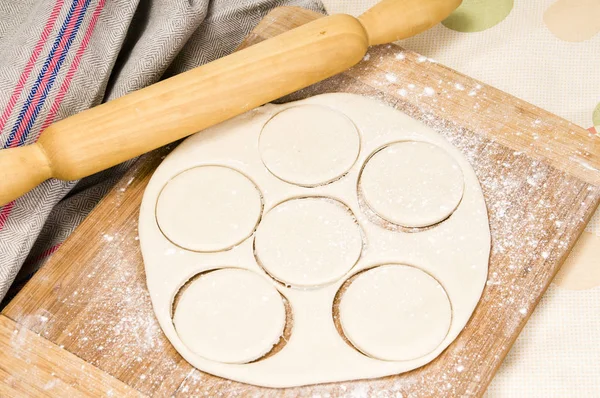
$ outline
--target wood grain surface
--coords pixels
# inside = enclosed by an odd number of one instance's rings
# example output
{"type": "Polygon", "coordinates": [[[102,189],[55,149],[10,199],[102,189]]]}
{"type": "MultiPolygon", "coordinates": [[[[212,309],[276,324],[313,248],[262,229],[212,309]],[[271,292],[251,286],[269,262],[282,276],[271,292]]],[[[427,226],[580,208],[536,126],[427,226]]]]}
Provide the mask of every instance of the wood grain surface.
{"type": "MultiPolygon", "coordinates": [[[[539,300],[580,235],[600,200],[600,141],[588,132],[560,118],[418,55],[392,45],[373,48],[359,65],[344,73],[282,99],[287,101],[327,92],[350,92],[377,98],[422,121],[443,135],[463,152],[474,168],[481,183],[487,203],[493,242],[488,283],[475,313],[457,340],[432,363],[408,373],[379,379],[319,385],[290,389],[268,389],[225,380],[194,369],[177,354],[163,335],[154,317],[144,279],[144,272],[137,235],[137,217],[143,191],[153,171],[171,148],[164,148],[142,157],[128,173],[6,308],[4,315],[49,343],[60,347],[146,396],[266,396],[273,397],[320,396],[343,397],[347,396],[422,397],[481,396],[539,300]]],[[[248,46],[320,16],[314,13],[295,8],[279,8],[270,13],[241,46],[248,46]]],[[[34,389],[48,381],[35,376],[28,382],[34,389]]]]}
{"type": "Polygon", "coordinates": [[[58,346],[2,315],[0,319],[0,381],[0,397],[21,397],[40,396],[53,397],[60,396],[79,397],[104,396],[127,397],[137,397],[142,396],[137,391],[58,346]]]}

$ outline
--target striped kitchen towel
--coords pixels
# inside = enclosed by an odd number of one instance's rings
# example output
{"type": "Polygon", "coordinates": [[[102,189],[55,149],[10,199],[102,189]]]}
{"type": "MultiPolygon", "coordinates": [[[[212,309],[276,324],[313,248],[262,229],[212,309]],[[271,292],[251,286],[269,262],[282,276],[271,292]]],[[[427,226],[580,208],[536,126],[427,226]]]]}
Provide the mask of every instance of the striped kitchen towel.
{"type": "MultiPolygon", "coordinates": [[[[318,0],[20,0],[0,1],[0,148],[10,148],[35,142],[43,130],[51,123],[88,108],[151,84],[163,77],[172,75],[208,62],[232,52],[245,36],[272,7],[283,5],[294,5],[324,12],[318,0]]],[[[131,161],[80,181],[69,182],[50,180],[23,197],[0,208],[0,302],[11,284],[28,278],[59,246],[124,172],[131,161]]]]}

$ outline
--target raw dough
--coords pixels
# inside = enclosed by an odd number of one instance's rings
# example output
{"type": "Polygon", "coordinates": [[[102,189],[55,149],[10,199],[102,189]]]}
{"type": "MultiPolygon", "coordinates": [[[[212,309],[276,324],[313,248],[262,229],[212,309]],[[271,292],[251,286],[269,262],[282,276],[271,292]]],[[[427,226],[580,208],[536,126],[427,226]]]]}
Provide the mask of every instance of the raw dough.
{"type": "Polygon", "coordinates": [[[191,250],[204,252],[224,250],[238,244],[252,233],[260,218],[262,209],[261,195],[255,185],[244,175],[230,168],[218,166],[203,166],[187,170],[170,180],[160,194],[156,207],[156,218],[161,229],[167,238],[180,247],[191,250]]]}
{"type": "Polygon", "coordinates": [[[340,320],[345,336],[359,349],[366,354],[379,359],[393,361],[404,361],[421,357],[433,351],[443,340],[447,334],[451,323],[451,306],[444,289],[434,278],[419,269],[404,265],[384,265],[366,271],[360,274],[351,283],[341,298],[340,307],[340,320]]]}
{"type": "MultiPolygon", "coordinates": [[[[176,349],[188,362],[202,371],[236,381],[270,387],[284,387],[381,377],[409,371],[430,362],[448,347],[465,326],[477,304],[486,282],[490,248],[490,234],[484,197],[475,174],[465,157],[440,134],[408,116],[376,100],[351,94],[327,94],[284,105],[266,105],[188,138],[175,149],[156,170],[145,192],[140,212],[139,231],[148,288],[156,316],[165,334],[176,349]],[[230,358],[204,352],[205,339],[176,330],[172,318],[173,305],[177,291],[192,277],[214,269],[233,267],[248,270],[268,281],[289,302],[285,345],[278,345],[272,354],[244,364],[225,362],[229,360],[245,361],[266,351],[276,340],[275,333],[247,346],[253,354],[230,358]],[[407,290],[440,304],[431,318],[432,329],[423,331],[426,320],[415,315],[419,322],[407,324],[401,332],[407,341],[397,341],[387,353],[380,349],[379,342],[361,339],[356,331],[347,330],[364,353],[345,341],[343,328],[337,328],[333,312],[340,314],[336,299],[345,296],[340,289],[351,277],[356,284],[369,275],[360,272],[386,264],[409,264],[418,284],[398,279],[395,295],[407,290]],[[416,206],[409,213],[419,225],[435,223],[451,213],[446,221],[409,233],[400,228],[384,228],[358,192],[370,171],[366,164],[378,150],[405,141],[420,141],[428,144],[401,144],[419,149],[417,158],[408,154],[410,167],[418,166],[420,173],[431,180],[433,190],[421,190],[418,185],[407,185],[422,196],[429,192],[439,205],[448,205],[442,213],[436,207],[416,206]],[[188,170],[217,164],[235,173],[239,193],[241,180],[247,183],[240,202],[235,201],[234,212],[221,211],[217,217],[197,198],[207,191],[207,183],[183,184],[192,196],[173,195],[168,211],[180,214],[182,221],[169,231],[190,246],[209,239],[214,249],[231,248],[217,252],[201,252],[179,248],[160,231],[159,222],[171,222],[155,216],[161,190],[177,175],[188,170]],[[272,134],[285,136],[289,127],[298,133],[320,131],[319,140],[331,130],[318,127],[329,125],[332,116],[350,119],[357,137],[349,147],[342,137],[308,148],[315,156],[303,154],[304,165],[299,163],[292,176],[276,176],[265,165],[263,127],[289,113],[303,115],[280,125],[272,134]],[[335,231],[324,233],[326,241],[339,233],[341,242],[349,243],[348,261],[336,262],[345,256],[334,256],[333,268],[310,266],[306,276],[298,275],[294,256],[309,258],[315,253],[301,251],[311,230],[321,248],[323,231],[304,222],[302,213],[292,207],[294,203],[328,203],[327,219],[341,212],[347,215],[335,231]],[[313,285],[288,287],[274,280],[258,263],[256,253],[266,258],[273,276],[282,269],[289,280],[313,285]],[[185,217],[196,212],[207,215],[213,224],[200,239],[195,235],[199,222],[185,217]],[[280,221],[301,220],[287,228],[269,220],[280,205],[288,203],[290,213],[280,221]],[[448,305],[440,291],[430,297],[433,281],[426,276],[431,275],[444,289],[453,310],[448,329],[448,305]],[[333,174],[327,160],[336,158],[348,161],[333,174]],[[247,238],[260,216],[260,194],[265,218],[256,226],[256,236],[247,238]],[[275,243],[290,251],[292,257],[271,252],[275,243]],[[423,163],[453,170],[425,170],[423,163]],[[327,168],[315,179],[316,164],[327,168]],[[361,238],[362,250],[355,249],[358,232],[361,238]],[[440,188],[449,190],[442,199],[437,193],[440,188]],[[381,360],[374,355],[384,358],[413,358],[406,360],[381,360]],[[186,202],[187,212],[179,210],[180,201],[186,202]],[[223,228],[234,234],[228,240],[223,228]],[[222,234],[217,241],[211,232],[222,234]],[[224,228],[234,223],[241,228],[224,228]],[[331,159],[324,152],[337,153],[331,159]],[[272,259],[284,260],[276,264],[272,259]]],[[[176,324],[191,322],[184,314],[197,308],[186,309],[179,301],[176,324]]],[[[390,318],[376,317],[363,330],[389,325],[390,318]]],[[[220,299],[214,306],[235,306],[234,300],[215,292],[220,299]]],[[[405,178],[416,171],[397,167],[393,172],[405,178]]],[[[384,165],[403,166],[402,160],[384,158],[384,165]]],[[[224,193],[234,185],[218,178],[224,193]]],[[[373,317],[386,308],[385,304],[373,308],[373,317]]],[[[196,333],[207,322],[201,322],[192,327],[196,333]]],[[[403,197],[407,192],[391,184],[403,197]]],[[[334,245],[331,250],[335,252],[341,247],[334,245]]],[[[250,323],[249,329],[261,326],[250,323]]]]}
{"type": "Polygon", "coordinates": [[[442,221],[451,215],[459,204],[463,195],[464,181],[461,168],[447,152],[437,146],[424,142],[409,141],[391,144],[375,153],[367,162],[362,173],[360,181],[363,194],[367,204],[374,212],[387,221],[406,227],[426,227],[442,221]]]}
{"type": "Polygon", "coordinates": [[[256,233],[255,242],[255,252],[260,264],[276,279],[292,286],[317,286],[332,282],[340,278],[351,269],[359,258],[362,247],[362,239],[359,227],[349,210],[339,202],[323,198],[305,198],[287,201],[277,206],[266,214],[256,233]]]}
{"type": "Polygon", "coordinates": [[[311,105],[306,105],[287,109],[275,115],[264,127],[260,137],[260,152],[265,166],[277,177],[288,182],[304,186],[314,186],[330,182],[340,177],[350,169],[356,160],[360,149],[360,138],[355,126],[350,119],[343,114],[327,107],[311,105]]]}
{"type": "Polygon", "coordinates": [[[173,322],[179,336],[185,345],[193,352],[207,359],[227,363],[247,363],[263,356],[279,341],[285,326],[285,308],[280,294],[265,278],[253,272],[239,269],[221,269],[204,274],[194,281],[183,291],[174,313],[173,322]]]}

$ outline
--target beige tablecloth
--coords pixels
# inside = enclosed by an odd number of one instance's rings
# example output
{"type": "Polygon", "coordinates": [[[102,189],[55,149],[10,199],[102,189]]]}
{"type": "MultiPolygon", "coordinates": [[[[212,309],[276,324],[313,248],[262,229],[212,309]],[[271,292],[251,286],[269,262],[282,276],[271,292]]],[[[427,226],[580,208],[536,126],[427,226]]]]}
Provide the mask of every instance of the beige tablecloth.
{"type": "MultiPolygon", "coordinates": [[[[600,132],[600,0],[463,0],[463,5],[444,23],[423,34],[400,43],[403,47],[413,50],[556,114],[594,132],[600,132]]],[[[487,397],[600,397],[600,213],[596,213],[573,253],[549,289],[523,331],[488,390],[487,397]]],[[[341,12],[358,15],[378,0],[322,0],[330,13],[341,12]]]]}

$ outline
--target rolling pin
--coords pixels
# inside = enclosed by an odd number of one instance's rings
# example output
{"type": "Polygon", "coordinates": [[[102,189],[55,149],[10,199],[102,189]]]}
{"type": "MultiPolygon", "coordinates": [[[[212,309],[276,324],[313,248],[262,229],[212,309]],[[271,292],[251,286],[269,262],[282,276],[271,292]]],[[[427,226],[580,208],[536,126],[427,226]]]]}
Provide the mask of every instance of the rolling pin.
{"type": "Polygon", "coordinates": [[[324,17],[220,59],[180,74],[54,123],[44,130],[35,144],[0,151],[0,206],[16,199],[47,179],[77,180],[113,166],[214,125],[344,71],[362,60],[369,46],[388,43],[415,35],[433,26],[445,18],[460,4],[462,0],[383,0],[357,18],[343,14],[324,17]]]}

